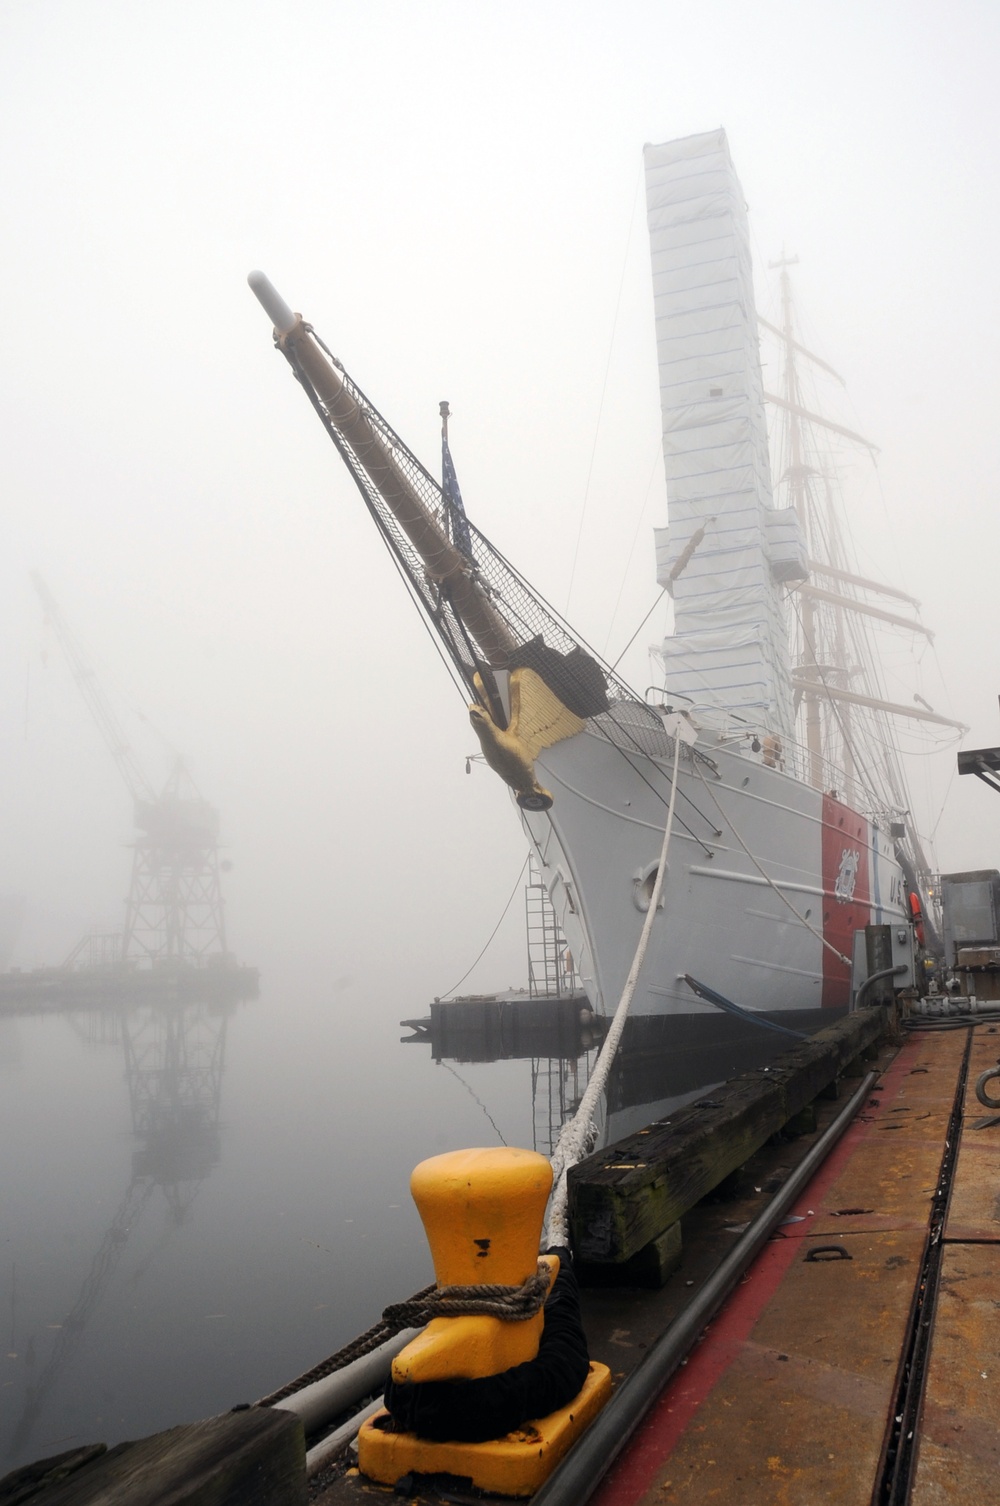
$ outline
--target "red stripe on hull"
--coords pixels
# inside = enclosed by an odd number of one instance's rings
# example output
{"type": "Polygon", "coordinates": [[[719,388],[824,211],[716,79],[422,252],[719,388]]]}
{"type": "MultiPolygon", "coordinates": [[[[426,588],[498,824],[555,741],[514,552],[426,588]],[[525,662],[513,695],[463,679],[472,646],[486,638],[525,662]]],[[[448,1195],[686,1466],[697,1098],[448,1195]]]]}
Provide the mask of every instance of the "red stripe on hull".
{"type": "MultiPolygon", "coordinates": [[[[871,919],[870,855],[870,835],[868,821],[830,793],[822,796],[822,843],[823,937],[846,958],[851,958],[854,932],[865,927],[871,919]]],[[[845,1008],[849,1003],[851,966],[839,960],[828,946],[823,948],[823,973],[822,1008],[845,1008]]]]}

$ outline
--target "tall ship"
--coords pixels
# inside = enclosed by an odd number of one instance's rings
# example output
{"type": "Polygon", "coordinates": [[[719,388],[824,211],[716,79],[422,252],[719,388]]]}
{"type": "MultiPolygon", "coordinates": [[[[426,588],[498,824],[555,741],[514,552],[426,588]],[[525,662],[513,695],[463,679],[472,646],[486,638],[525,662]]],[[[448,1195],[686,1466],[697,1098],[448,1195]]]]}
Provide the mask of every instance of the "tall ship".
{"type": "Polygon", "coordinates": [[[826,440],[867,441],[809,408],[804,373],[819,365],[795,329],[787,261],[780,266],[782,311],[764,330],[778,343],[779,390],[765,394],[745,203],[723,130],[645,148],[645,162],[669,525],[657,532],[657,579],[673,601],[673,629],[660,649],[661,685],[640,695],[593,652],[466,515],[445,440],[442,485],[415,457],[314,332],[259,272],[248,279],[274,325],[274,337],[346,465],[407,586],[465,688],[485,760],[509,787],[578,974],[596,1013],[613,1014],[628,976],[662,863],[664,872],[631,1017],[666,1016],[680,1033],[732,1009],[812,1025],[849,1006],[853,937],[869,923],[909,923],[926,898],[928,867],[910,812],[893,728],[922,722],[942,732],[959,726],[924,704],[891,699],[877,665],[877,629],[924,635],[914,600],[859,573],[848,555],[826,440]],[[765,399],[781,417],[778,458],[769,452],[765,399]]]}

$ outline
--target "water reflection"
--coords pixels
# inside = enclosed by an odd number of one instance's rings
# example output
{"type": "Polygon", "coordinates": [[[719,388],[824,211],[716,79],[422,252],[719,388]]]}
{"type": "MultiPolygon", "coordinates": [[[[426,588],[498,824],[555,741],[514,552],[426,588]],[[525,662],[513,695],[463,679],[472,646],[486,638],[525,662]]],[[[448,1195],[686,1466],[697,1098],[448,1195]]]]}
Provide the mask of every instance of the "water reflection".
{"type": "MultiPolygon", "coordinates": [[[[415,1032],[405,1042],[429,1045],[434,1060],[474,1063],[523,1058],[531,1060],[531,1092],[535,1149],[550,1155],[563,1125],[574,1115],[597,1060],[606,1022],[593,1016],[583,998],[534,999],[507,996],[436,1003],[428,1019],[402,1022],[415,1032]]],[[[661,1119],[743,1071],[765,1066],[790,1045],[789,1036],[778,1036],[757,1023],[707,1012],[680,1016],[639,1017],[627,1020],[597,1116],[598,1145],[607,1145],[661,1119]]],[[[829,1022],[812,1011],[792,1011],[769,1017],[787,1028],[808,1033],[829,1022]]]]}
{"type": "MultiPolygon", "coordinates": [[[[89,1002],[71,1011],[0,1019],[0,1208],[0,1305],[10,1342],[0,1370],[0,1450],[5,1468],[82,1443],[137,1437],[254,1399],[314,1364],[374,1321],[387,1302],[403,1299],[431,1278],[426,1240],[407,1188],[413,1164],[431,1154],[502,1139],[548,1152],[591,1077],[603,1029],[568,999],[556,1015],[539,1000],[533,1020],[528,1012],[428,1019],[399,1047],[399,1009],[392,999],[344,994],[331,1004],[328,971],[311,964],[248,1010],[187,999],[89,1002]]],[[[632,1020],[610,1078],[601,1131],[613,1140],[781,1048],[780,1038],[706,1012],[690,1040],[679,1022],[632,1020]]]]}
{"type": "Polygon", "coordinates": [[[435,1062],[482,1063],[510,1060],[530,1060],[533,1139],[533,1149],[550,1156],[563,1123],[572,1116],[587,1085],[604,1036],[606,1021],[594,1015],[583,993],[549,997],[522,995],[468,997],[444,1002],[434,1001],[429,1018],[401,1022],[415,1033],[403,1039],[406,1044],[429,1044],[435,1062]]]}
{"type": "MultiPolygon", "coordinates": [[[[89,1323],[146,1209],[158,1193],[165,1201],[168,1215],[164,1234],[147,1254],[131,1279],[138,1282],[173,1230],[185,1222],[201,1186],[219,1160],[221,1151],[220,1112],[227,1026],[236,1004],[192,1000],[93,1010],[66,1016],[76,1034],[90,1048],[115,1047],[123,1052],[133,1134],[140,1142],[133,1153],[131,1178],[112,1215],[81,1284],[73,1306],[55,1330],[55,1338],[41,1368],[35,1373],[40,1343],[32,1332],[21,1347],[27,1374],[20,1413],[9,1447],[10,1458],[31,1454],[28,1445],[58,1383],[72,1363],[89,1323]]],[[[17,1281],[12,1294],[11,1350],[16,1353],[17,1281]]]]}

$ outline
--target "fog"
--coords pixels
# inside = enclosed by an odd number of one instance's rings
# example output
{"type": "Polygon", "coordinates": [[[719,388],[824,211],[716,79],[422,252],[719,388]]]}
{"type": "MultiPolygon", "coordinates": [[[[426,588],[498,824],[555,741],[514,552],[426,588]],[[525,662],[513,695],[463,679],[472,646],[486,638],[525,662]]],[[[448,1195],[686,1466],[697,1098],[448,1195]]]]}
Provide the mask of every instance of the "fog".
{"type": "MultiPolygon", "coordinates": [[[[33,596],[28,570],[40,569],[89,655],[154,783],[165,779],[175,749],[222,814],[231,948],[269,977],[323,979],[320,995],[348,1018],[371,998],[398,1000],[401,1016],[453,986],[478,955],[519,879],[525,848],[505,790],[481,764],[464,771],[475,742],[464,710],[339,460],[289,373],[244,278],[257,265],[307,317],[431,471],[439,468],[438,400],[450,399],[454,458],[470,516],[597,648],[615,659],[656,600],[651,525],[665,520],[648,262],[640,176],[642,144],[724,125],[746,193],[760,262],[793,253],[809,342],[849,380],[851,421],[880,446],[878,472],[852,522],[864,567],[919,596],[938,640],[919,669],[925,697],[972,726],[968,746],[999,743],[1000,652],[991,612],[998,541],[996,79],[1000,17],[992,4],[901,4],[478,3],[121,3],[8,0],[0,15],[2,77],[4,545],[0,559],[0,697],[4,710],[0,889],[27,896],[18,964],[58,962],[90,924],[119,924],[129,868],[130,801],[33,596]]],[[[943,869],[996,865],[999,805],[978,781],[953,779],[954,749],[914,768],[920,822],[943,869]]],[[[524,979],[522,903],[518,900],[466,988],[500,988],[524,979]]],[[[660,605],[622,665],[641,690],[649,681],[644,647],[664,630],[660,605]]]]}

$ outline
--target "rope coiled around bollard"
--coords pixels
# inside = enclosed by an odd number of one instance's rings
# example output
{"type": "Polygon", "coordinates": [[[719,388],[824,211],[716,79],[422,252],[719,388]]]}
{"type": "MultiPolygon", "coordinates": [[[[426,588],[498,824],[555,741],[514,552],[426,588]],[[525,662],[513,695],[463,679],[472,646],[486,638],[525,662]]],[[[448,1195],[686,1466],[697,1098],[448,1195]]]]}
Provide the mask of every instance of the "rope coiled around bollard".
{"type": "MultiPolygon", "coordinates": [[[[560,1258],[560,1269],[544,1305],[544,1323],[536,1357],[500,1373],[471,1379],[464,1378],[399,1384],[390,1377],[385,1394],[385,1404],[396,1428],[426,1440],[476,1442],[502,1437],[522,1426],[528,1419],[546,1417],[568,1404],[580,1393],[589,1372],[588,1347],[581,1320],[579,1292],[568,1249],[550,1250],[560,1258]]],[[[508,1294],[500,1304],[509,1312],[525,1288],[499,1288],[508,1294]]],[[[530,1278],[525,1287],[532,1286],[538,1278],[530,1278]]]]}
{"type": "Polygon", "coordinates": [[[478,1315],[491,1316],[507,1321],[523,1321],[536,1315],[544,1305],[551,1281],[551,1270],[545,1262],[539,1261],[535,1272],[519,1287],[496,1284],[440,1287],[404,1302],[388,1306],[383,1313],[383,1321],[396,1325],[397,1329],[423,1325],[437,1317],[454,1317],[478,1315]]]}
{"type": "MultiPolygon", "coordinates": [[[[344,1347],[285,1385],[255,1402],[254,1407],[269,1407],[315,1382],[323,1379],[376,1349],[410,1325],[406,1322],[394,1323],[387,1322],[384,1315],[378,1322],[344,1347]]],[[[434,1284],[421,1290],[408,1300],[411,1304],[421,1302],[437,1289],[434,1284]]],[[[405,1307],[407,1303],[400,1303],[398,1307],[405,1307]]]]}
{"type": "Polygon", "coordinates": [[[519,1287],[494,1284],[437,1287],[428,1286],[404,1301],[386,1306],[380,1320],[360,1336],[308,1371],[254,1403],[254,1407],[269,1407],[370,1353],[406,1328],[422,1326],[434,1318],[479,1315],[494,1316],[506,1321],[520,1321],[535,1316],[542,1308],[549,1290],[550,1270],[541,1260],[533,1274],[519,1287]]]}

